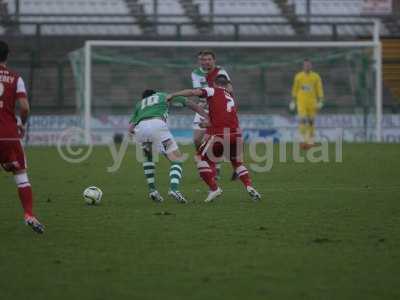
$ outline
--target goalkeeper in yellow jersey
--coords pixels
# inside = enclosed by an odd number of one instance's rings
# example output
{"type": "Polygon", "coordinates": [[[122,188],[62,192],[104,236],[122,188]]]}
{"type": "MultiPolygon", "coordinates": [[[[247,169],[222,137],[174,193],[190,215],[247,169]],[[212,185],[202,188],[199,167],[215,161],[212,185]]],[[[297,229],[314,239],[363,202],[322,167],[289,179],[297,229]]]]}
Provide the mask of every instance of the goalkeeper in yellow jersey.
{"type": "Polygon", "coordinates": [[[312,62],[306,58],[303,63],[303,70],[295,75],[292,91],[292,101],[290,104],[290,108],[293,112],[297,108],[297,112],[299,119],[299,129],[302,139],[301,148],[308,149],[314,145],[315,125],[315,117],[317,113],[323,106],[324,95],[322,82],[318,73],[312,71],[312,62]]]}

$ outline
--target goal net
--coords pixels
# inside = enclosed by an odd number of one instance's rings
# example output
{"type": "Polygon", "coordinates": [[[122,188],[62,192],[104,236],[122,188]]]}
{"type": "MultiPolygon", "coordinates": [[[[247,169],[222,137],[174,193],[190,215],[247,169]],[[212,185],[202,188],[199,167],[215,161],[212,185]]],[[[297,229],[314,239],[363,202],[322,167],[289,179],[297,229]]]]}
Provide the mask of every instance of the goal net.
{"type": "MultiPolygon", "coordinates": [[[[291,91],[294,75],[302,69],[303,60],[307,58],[312,61],[314,71],[318,72],[322,78],[325,95],[325,106],[321,111],[317,119],[317,138],[335,139],[339,135],[349,141],[379,141],[380,135],[381,102],[380,48],[380,42],[190,42],[118,41],[88,41],[84,48],[77,50],[70,54],[76,84],[77,112],[82,118],[82,124],[87,142],[91,140],[103,142],[119,133],[125,133],[126,126],[135,103],[144,89],[152,89],[169,92],[191,87],[191,72],[197,65],[197,53],[205,48],[214,50],[217,56],[217,65],[223,66],[229,74],[233,83],[235,96],[239,109],[241,124],[247,134],[247,138],[260,137],[288,140],[294,139],[297,133],[295,116],[289,113],[288,106],[291,99],[291,91]]],[[[169,125],[179,134],[188,138],[193,114],[186,110],[172,110],[169,125]]]]}

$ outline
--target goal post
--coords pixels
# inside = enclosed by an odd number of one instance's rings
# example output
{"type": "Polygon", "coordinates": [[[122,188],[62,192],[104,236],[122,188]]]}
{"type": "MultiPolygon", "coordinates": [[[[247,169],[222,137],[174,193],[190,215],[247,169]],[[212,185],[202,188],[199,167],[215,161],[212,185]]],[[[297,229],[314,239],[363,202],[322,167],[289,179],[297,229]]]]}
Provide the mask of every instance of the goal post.
{"type": "Polygon", "coordinates": [[[382,139],[382,128],[383,106],[383,76],[382,67],[383,69],[382,62],[382,45],[380,41],[381,24],[379,20],[375,20],[374,23],[373,40],[374,46],[373,50],[374,55],[376,78],[375,96],[376,104],[376,141],[381,143],[382,139]]]}
{"type": "MultiPolygon", "coordinates": [[[[368,72],[368,78],[358,79],[355,73],[349,77],[350,85],[349,89],[354,89],[354,82],[371,81],[368,95],[375,104],[373,110],[374,136],[371,140],[378,142],[382,140],[382,50],[380,39],[380,22],[376,20],[373,24],[373,39],[365,41],[278,41],[274,42],[264,41],[245,42],[221,41],[116,41],[92,40],[86,41],[83,50],[83,61],[81,65],[84,76],[80,75],[80,80],[84,81],[83,90],[76,94],[83,96],[80,111],[82,117],[86,143],[91,143],[91,136],[94,98],[96,98],[94,84],[101,71],[93,71],[93,61],[97,61],[99,65],[110,63],[124,68],[129,65],[133,67],[143,67],[154,68],[157,78],[169,78],[170,75],[161,75],[162,71],[158,70],[157,64],[162,64],[165,73],[175,70],[170,74],[174,75],[176,70],[184,67],[187,77],[190,78],[191,67],[186,64],[176,61],[176,57],[169,57],[167,51],[180,51],[180,49],[192,49],[191,55],[185,58],[186,62],[190,60],[193,68],[196,64],[195,59],[196,50],[207,48],[214,49],[218,54],[218,61],[223,60],[224,53],[228,55],[229,49],[243,51],[235,56],[242,59],[243,53],[277,52],[272,61],[266,62],[262,61],[244,66],[237,63],[232,68],[236,70],[246,70],[257,64],[257,68],[263,68],[279,70],[284,73],[286,67],[293,62],[298,63],[300,57],[304,57],[302,49],[306,50],[314,56],[319,55],[320,65],[325,64],[324,57],[332,62],[323,66],[328,72],[330,67],[333,74],[337,66],[333,60],[343,60],[343,68],[337,70],[343,72],[344,67],[351,68],[352,60],[361,60],[366,52],[369,56],[364,72],[368,72]],[[158,49],[160,57],[156,57],[155,62],[133,53],[137,49],[158,49]],[[287,51],[293,59],[286,64],[275,57],[286,57],[287,51]],[[298,51],[298,57],[293,56],[298,51]]],[[[135,80],[143,80],[143,88],[147,87],[145,81],[152,76],[150,69],[150,74],[143,74],[143,78],[135,78],[135,80]]],[[[236,90],[240,90],[242,86],[234,83],[236,90]]],[[[167,86],[173,90],[179,86],[167,86]]],[[[141,91],[137,91],[132,97],[139,95],[141,91]]],[[[267,91],[264,97],[269,97],[267,91]]],[[[251,61],[251,56],[246,60],[251,61]]],[[[226,67],[223,61],[221,64],[226,67]]],[[[284,92],[290,95],[289,91],[284,92]]]]}

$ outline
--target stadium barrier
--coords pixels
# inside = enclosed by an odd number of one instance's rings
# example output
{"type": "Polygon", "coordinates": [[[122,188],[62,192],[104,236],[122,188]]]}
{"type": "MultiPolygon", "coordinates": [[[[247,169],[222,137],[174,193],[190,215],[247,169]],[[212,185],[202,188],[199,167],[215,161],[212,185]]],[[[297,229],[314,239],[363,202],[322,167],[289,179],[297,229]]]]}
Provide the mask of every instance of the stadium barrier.
{"type": "MultiPolygon", "coordinates": [[[[245,141],[249,143],[254,141],[291,142],[295,140],[298,134],[296,117],[272,114],[268,115],[240,114],[240,121],[245,141]]],[[[317,132],[317,140],[323,141],[334,142],[341,138],[345,142],[365,142],[373,139],[374,129],[365,127],[365,120],[363,115],[343,114],[326,114],[318,117],[316,122],[317,132]]],[[[68,133],[71,128],[81,128],[83,120],[79,117],[74,115],[58,116],[35,115],[30,118],[29,145],[55,145],[59,143],[64,144],[63,136],[68,133]]],[[[96,145],[103,145],[112,143],[117,135],[127,136],[127,129],[130,118],[128,115],[105,115],[99,118],[93,118],[92,142],[96,145]]],[[[171,115],[169,119],[169,127],[179,143],[192,144],[192,132],[191,127],[193,119],[193,115],[171,115]]],[[[382,142],[390,143],[400,143],[400,114],[383,114],[382,142]]],[[[82,135],[74,136],[74,144],[84,144],[84,132],[81,131],[82,135]]]]}

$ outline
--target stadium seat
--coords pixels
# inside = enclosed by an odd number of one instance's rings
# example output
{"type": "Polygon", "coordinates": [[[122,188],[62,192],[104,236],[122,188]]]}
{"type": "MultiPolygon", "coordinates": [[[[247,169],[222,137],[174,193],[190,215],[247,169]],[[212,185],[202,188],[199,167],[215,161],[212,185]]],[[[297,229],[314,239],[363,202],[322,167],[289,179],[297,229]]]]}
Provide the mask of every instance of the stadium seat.
{"type": "MultiPolygon", "coordinates": [[[[358,0],[314,0],[311,7],[310,7],[312,15],[330,14],[333,17],[324,17],[312,16],[310,21],[317,22],[330,22],[334,23],[347,22],[363,22],[370,23],[373,19],[366,17],[364,18],[354,17],[354,15],[362,15],[362,1],[358,0]]],[[[355,36],[371,34],[371,27],[360,25],[341,25],[337,27],[337,33],[340,35],[355,36]]],[[[332,34],[332,26],[322,25],[313,25],[311,28],[311,35],[328,35],[332,34]]],[[[298,15],[304,15],[307,13],[306,0],[291,0],[295,8],[295,13],[298,15]]],[[[382,33],[387,35],[387,29],[382,27],[382,33]]],[[[305,17],[300,17],[300,21],[305,21],[305,17]]]]}
{"type": "MultiPolygon", "coordinates": [[[[269,22],[281,22],[286,23],[287,19],[283,17],[280,10],[273,0],[262,1],[258,0],[251,0],[247,1],[241,0],[220,0],[214,2],[214,15],[215,13],[214,22],[221,22],[235,23],[248,22],[258,22],[262,23],[269,22]],[[250,16],[253,15],[262,15],[260,14],[271,15],[267,20],[265,17],[250,16]],[[228,15],[237,15],[233,17],[228,15]]],[[[244,25],[240,26],[240,33],[251,35],[293,35],[294,33],[293,28],[289,25],[244,25]]],[[[226,25],[217,25],[214,29],[215,33],[223,35],[232,35],[234,32],[234,27],[226,25]]],[[[209,15],[211,10],[207,1],[195,0],[193,2],[198,5],[200,14],[205,15],[209,15]]]]}
{"type": "MultiPolygon", "coordinates": [[[[178,0],[164,0],[158,2],[158,14],[163,15],[162,17],[158,17],[158,22],[177,23],[190,23],[191,21],[188,16],[186,16],[183,8],[178,0]]],[[[143,5],[146,14],[150,16],[154,15],[154,0],[138,0],[139,3],[143,5]]],[[[169,26],[164,25],[162,26],[158,26],[157,30],[159,34],[164,35],[176,35],[176,26],[173,25],[169,26]]],[[[186,25],[181,27],[181,35],[193,35],[198,33],[194,25],[186,25]]]]}
{"type": "MultiPolygon", "coordinates": [[[[118,22],[135,22],[135,18],[129,15],[129,11],[124,0],[92,1],[94,0],[64,0],[60,1],[54,0],[20,0],[20,14],[44,14],[41,16],[23,16],[19,18],[23,22],[36,22],[40,23],[51,22],[86,22],[90,23],[97,22],[107,23],[118,22]],[[124,14],[127,16],[122,16],[109,17],[110,13],[118,15],[124,14]],[[56,15],[70,14],[75,16],[58,16],[56,15]]],[[[42,34],[47,35],[119,35],[131,34],[136,35],[141,34],[140,26],[124,25],[117,26],[97,25],[69,25],[42,25],[42,34]]],[[[35,27],[30,25],[22,25],[20,29],[23,34],[35,34],[35,27]]],[[[8,5],[9,14],[15,13],[15,1],[6,1],[8,5]]]]}

